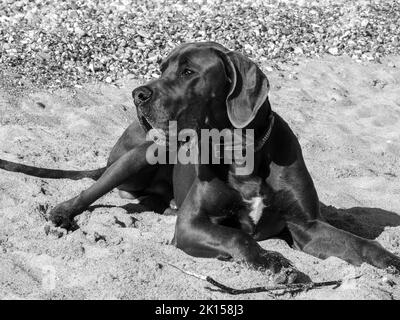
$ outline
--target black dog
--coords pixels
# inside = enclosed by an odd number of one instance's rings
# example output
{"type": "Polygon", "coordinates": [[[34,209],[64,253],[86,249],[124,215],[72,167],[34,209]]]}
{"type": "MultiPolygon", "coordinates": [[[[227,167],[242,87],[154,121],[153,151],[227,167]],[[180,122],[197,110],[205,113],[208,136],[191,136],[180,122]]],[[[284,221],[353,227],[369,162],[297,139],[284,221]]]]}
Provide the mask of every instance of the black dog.
{"type": "MultiPolygon", "coordinates": [[[[117,187],[127,195],[134,197],[145,196],[144,201],[154,211],[163,212],[174,197],[179,208],[173,243],[188,254],[200,257],[211,257],[244,261],[253,266],[287,274],[294,270],[290,262],[278,253],[264,250],[256,242],[273,237],[283,238],[295,248],[320,258],[335,256],[356,265],[366,262],[380,268],[393,267],[400,270],[400,259],[380,246],[377,242],[365,239],[332,226],[321,220],[318,196],[304,162],[299,142],[285,121],[271,110],[268,98],[269,83],[266,77],[254,63],[239,53],[230,51],[217,43],[193,43],[183,45],[174,50],[161,65],[162,74],[160,78],[134,90],[133,95],[141,127],[135,122],[126,130],[111,152],[107,169],[94,185],[76,197],[57,206],[50,213],[50,219],[58,226],[68,228],[73,217],[79,214],[103,194],[117,187]],[[237,175],[235,170],[238,165],[234,160],[232,164],[200,164],[150,165],[144,155],[153,142],[146,141],[145,133],[152,128],[166,130],[170,120],[177,121],[178,129],[189,128],[198,131],[205,128],[225,129],[232,130],[239,128],[254,129],[255,139],[254,169],[249,175],[237,175]]],[[[1,166],[23,171],[23,166],[3,162],[1,166]]],[[[95,178],[105,170],[81,173],[95,178]]],[[[71,178],[78,173],[70,173],[71,178]]]]}

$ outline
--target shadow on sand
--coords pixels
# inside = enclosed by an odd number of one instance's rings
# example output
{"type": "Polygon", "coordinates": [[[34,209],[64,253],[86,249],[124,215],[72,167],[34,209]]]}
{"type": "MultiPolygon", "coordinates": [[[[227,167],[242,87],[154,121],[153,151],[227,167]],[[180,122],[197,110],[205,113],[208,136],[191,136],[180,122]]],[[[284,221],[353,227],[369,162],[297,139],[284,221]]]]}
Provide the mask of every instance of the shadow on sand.
{"type": "Polygon", "coordinates": [[[364,238],[371,239],[375,239],[384,231],[385,227],[395,227],[400,225],[400,214],[378,208],[355,207],[346,209],[339,209],[332,206],[327,206],[322,203],[320,203],[322,217],[329,223],[334,226],[357,235],[364,238]]]}
{"type": "MultiPolygon", "coordinates": [[[[337,228],[347,231],[364,238],[371,239],[376,239],[384,231],[385,227],[393,227],[400,226],[400,214],[378,208],[355,207],[346,209],[339,209],[333,206],[327,206],[320,202],[321,214],[324,220],[337,228]]],[[[120,207],[127,211],[128,214],[139,213],[152,210],[141,204],[128,203],[120,207]]],[[[100,207],[117,207],[113,205],[100,205],[89,206],[90,211],[100,207]]],[[[167,215],[174,215],[178,211],[167,209],[164,214],[167,215]]]]}

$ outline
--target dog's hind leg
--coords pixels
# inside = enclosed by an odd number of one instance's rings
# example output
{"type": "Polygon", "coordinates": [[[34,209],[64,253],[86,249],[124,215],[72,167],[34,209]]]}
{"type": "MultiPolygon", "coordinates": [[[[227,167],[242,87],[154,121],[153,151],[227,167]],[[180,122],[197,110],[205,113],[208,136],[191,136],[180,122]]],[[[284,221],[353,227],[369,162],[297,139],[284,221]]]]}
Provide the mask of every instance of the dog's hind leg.
{"type": "Polygon", "coordinates": [[[376,267],[381,268],[393,267],[400,272],[400,258],[391,253],[382,247],[378,242],[362,238],[343,230],[334,227],[325,222],[318,220],[313,220],[308,222],[288,222],[287,225],[293,239],[295,247],[303,251],[319,258],[324,259],[333,256],[340,258],[354,265],[360,265],[364,262],[368,263],[376,267]]]}

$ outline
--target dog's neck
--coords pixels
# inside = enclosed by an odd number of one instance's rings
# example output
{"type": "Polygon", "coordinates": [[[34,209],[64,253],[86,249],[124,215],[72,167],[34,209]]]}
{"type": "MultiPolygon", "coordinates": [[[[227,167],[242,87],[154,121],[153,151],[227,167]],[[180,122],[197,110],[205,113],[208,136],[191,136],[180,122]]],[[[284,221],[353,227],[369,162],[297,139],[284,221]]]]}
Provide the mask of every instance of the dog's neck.
{"type": "MultiPolygon", "coordinates": [[[[273,115],[270,104],[268,99],[268,97],[258,111],[256,116],[254,118],[244,129],[250,129],[254,130],[254,136],[255,140],[260,140],[264,138],[271,125],[271,121],[273,121],[271,115],[273,115]]],[[[208,128],[220,130],[220,131],[226,129],[233,130],[235,129],[232,125],[228,117],[225,107],[223,111],[222,108],[219,108],[212,113],[207,116],[205,120],[205,128],[208,128]]]]}
{"type": "Polygon", "coordinates": [[[254,130],[254,136],[256,141],[258,141],[264,139],[266,134],[271,126],[271,121],[273,126],[273,113],[270,106],[268,98],[261,107],[257,113],[256,117],[252,120],[248,126],[248,128],[250,128],[254,130]]]}

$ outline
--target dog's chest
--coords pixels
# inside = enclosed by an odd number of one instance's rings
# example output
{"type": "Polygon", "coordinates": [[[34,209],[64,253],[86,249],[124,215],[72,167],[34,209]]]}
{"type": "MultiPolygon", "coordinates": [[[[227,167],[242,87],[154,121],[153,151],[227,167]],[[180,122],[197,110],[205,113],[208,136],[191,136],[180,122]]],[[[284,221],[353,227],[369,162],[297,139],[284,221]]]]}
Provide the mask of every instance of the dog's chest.
{"type": "Polygon", "coordinates": [[[249,199],[244,199],[243,201],[247,204],[248,204],[250,210],[248,214],[250,218],[255,225],[258,223],[262,216],[264,208],[266,207],[264,203],[264,198],[261,196],[256,196],[249,199]]]}
{"type": "Polygon", "coordinates": [[[244,206],[244,210],[240,212],[246,216],[241,218],[245,218],[245,220],[249,219],[254,226],[256,226],[260,220],[265,210],[267,201],[266,197],[263,191],[263,183],[260,177],[246,177],[239,178],[234,176],[230,176],[229,182],[232,187],[237,190],[240,195],[241,201],[244,206]]]}

